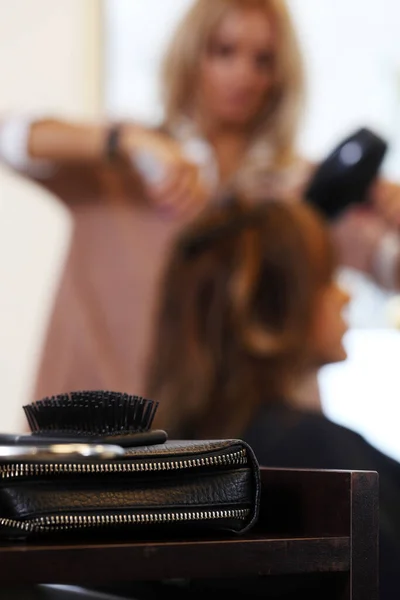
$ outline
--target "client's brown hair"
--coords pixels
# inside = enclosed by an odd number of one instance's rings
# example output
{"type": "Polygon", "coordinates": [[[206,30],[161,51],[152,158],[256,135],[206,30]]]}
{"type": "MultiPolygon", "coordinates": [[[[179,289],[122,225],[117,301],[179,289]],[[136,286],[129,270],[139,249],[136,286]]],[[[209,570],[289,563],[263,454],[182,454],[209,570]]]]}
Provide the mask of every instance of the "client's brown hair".
{"type": "Polygon", "coordinates": [[[174,246],[165,275],[150,369],[148,375],[147,396],[160,401],[156,419],[157,426],[165,428],[171,437],[222,437],[240,435],[260,403],[280,401],[285,395],[288,384],[301,375],[310,360],[307,348],[313,308],[318,291],[332,279],[335,263],[331,241],[324,222],[304,203],[269,202],[260,207],[244,209],[212,208],[183,233],[174,246]]]}

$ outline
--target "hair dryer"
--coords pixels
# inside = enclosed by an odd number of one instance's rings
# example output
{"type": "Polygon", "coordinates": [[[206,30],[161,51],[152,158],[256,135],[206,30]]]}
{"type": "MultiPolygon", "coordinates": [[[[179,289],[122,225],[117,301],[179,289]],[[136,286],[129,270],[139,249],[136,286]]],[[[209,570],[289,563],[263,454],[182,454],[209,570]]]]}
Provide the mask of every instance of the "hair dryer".
{"type": "Polygon", "coordinates": [[[364,202],[367,196],[368,189],[377,175],[387,150],[388,145],[385,140],[367,128],[361,128],[339,144],[318,167],[305,193],[305,199],[319,210],[329,221],[337,218],[345,209],[351,205],[364,202]]]}
{"type": "MultiPolygon", "coordinates": [[[[316,208],[329,220],[336,219],[348,206],[366,201],[368,189],[377,175],[387,150],[388,145],[385,140],[367,128],[361,128],[341,142],[318,166],[305,193],[305,199],[316,208]]],[[[165,167],[151,152],[145,149],[139,149],[132,157],[132,162],[148,183],[155,184],[159,183],[165,175],[165,167]]],[[[190,159],[201,166],[205,162],[204,149],[197,144],[195,153],[190,152],[190,159]]]]}

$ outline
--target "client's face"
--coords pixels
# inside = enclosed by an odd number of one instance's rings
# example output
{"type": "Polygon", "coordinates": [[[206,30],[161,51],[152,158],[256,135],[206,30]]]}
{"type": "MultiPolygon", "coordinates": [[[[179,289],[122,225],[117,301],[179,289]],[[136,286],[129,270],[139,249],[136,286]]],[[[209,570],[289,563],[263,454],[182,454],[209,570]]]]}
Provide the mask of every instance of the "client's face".
{"type": "Polygon", "coordinates": [[[343,338],[348,328],[343,312],[350,300],[350,296],[335,280],[318,291],[315,304],[311,334],[311,350],[319,367],[329,363],[338,362],[346,359],[347,354],[343,344],[343,338]]]}
{"type": "Polygon", "coordinates": [[[219,125],[244,126],[252,122],[265,106],[267,95],[273,81],[274,61],[274,33],[272,25],[266,14],[257,9],[236,10],[228,13],[212,36],[206,52],[200,63],[198,86],[198,100],[200,113],[206,120],[219,125]]]}

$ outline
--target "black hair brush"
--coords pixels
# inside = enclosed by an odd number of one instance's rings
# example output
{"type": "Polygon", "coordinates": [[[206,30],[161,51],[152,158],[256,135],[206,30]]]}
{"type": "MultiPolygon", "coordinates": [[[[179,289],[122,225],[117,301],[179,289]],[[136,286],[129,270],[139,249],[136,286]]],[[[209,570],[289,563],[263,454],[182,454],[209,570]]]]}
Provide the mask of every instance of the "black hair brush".
{"type": "Polygon", "coordinates": [[[131,447],[141,445],[151,445],[163,443],[167,440],[167,433],[163,430],[150,429],[158,406],[157,402],[137,396],[109,391],[80,391],[50,397],[34,402],[23,407],[28,423],[32,433],[27,435],[1,435],[2,443],[27,444],[82,443],[112,444],[124,447],[131,447]]]}

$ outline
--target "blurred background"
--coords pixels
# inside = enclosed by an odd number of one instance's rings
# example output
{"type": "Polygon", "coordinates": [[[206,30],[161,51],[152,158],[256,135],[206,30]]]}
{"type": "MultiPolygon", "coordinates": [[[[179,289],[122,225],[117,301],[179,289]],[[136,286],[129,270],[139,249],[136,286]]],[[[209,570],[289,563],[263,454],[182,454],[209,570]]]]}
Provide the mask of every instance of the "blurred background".
{"type": "MultiPolygon", "coordinates": [[[[192,0],[83,0],[15,0],[0,4],[0,113],[22,112],[37,115],[50,115],[80,119],[121,118],[157,123],[161,116],[157,84],[159,61],[174,25],[190,4],[192,0]]],[[[400,182],[400,42],[396,27],[400,20],[400,4],[394,0],[289,0],[305,56],[308,89],[307,108],[298,143],[304,154],[311,159],[319,159],[330,152],[336,144],[359,127],[368,126],[387,139],[390,145],[384,168],[385,174],[400,182]]],[[[56,287],[71,235],[69,216],[63,207],[36,193],[32,183],[30,206],[21,197],[21,204],[7,202],[7,190],[11,180],[0,179],[0,329],[3,342],[0,348],[0,404],[3,430],[19,427],[18,416],[13,408],[23,404],[32,386],[56,287]]],[[[375,445],[400,460],[400,437],[397,432],[397,419],[400,414],[400,380],[397,373],[400,356],[400,300],[396,295],[382,292],[363,276],[344,270],[342,276],[355,297],[348,312],[351,328],[346,341],[349,357],[345,363],[324,368],[320,375],[324,411],[331,418],[361,432],[375,445]]]]}

